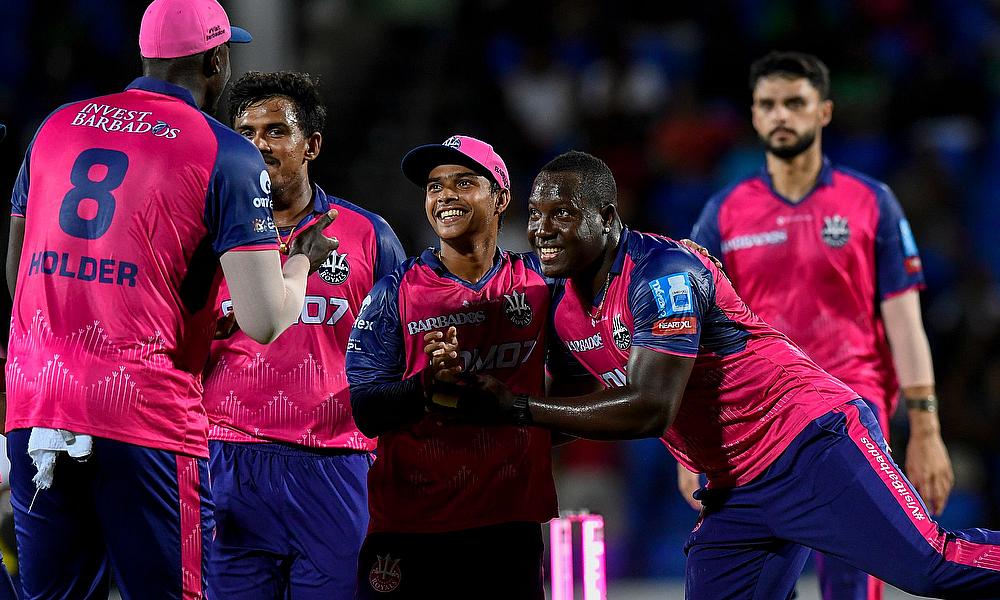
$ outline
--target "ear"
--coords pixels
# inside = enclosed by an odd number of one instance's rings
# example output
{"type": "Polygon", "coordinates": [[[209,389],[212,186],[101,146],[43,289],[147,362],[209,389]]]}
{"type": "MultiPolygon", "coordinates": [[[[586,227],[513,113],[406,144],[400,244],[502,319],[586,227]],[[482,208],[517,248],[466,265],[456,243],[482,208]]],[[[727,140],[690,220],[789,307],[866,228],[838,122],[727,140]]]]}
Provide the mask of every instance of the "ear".
{"type": "Polygon", "coordinates": [[[499,193],[497,194],[495,204],[495,214],[500,215],[508,208],[511,198],[510,189],[501,189],[499,193]]]}
{"type": "Polygon", "coordinates": [[[821,125],[825,127],[827,125],[832,121],[833,104],[832,100],[828,99],[820,102],[820,113],[821,125]]]}
{"type": "Polygon", "coordinates": [[[306,148],[304,155],[304,160],[308,162],[317,158],[320,152],[322,141],[322,134],[319,132],[315,132],[308,136],[306,148]]]}
{"type": "Polygon", "coordinates": [[[603,228],[613,228],[615,221],[619,219],[616,206],[613,204],[607,204],[600,209],[600,214],[603,228]]]}
{"type": "Polygon", "coordinates": [[[222,45],[221,45],[205,52],[203,63],[203,73],[206,78],[210,78],[222,72],[223,60],[222,62],[221,51],[222,45]]]}

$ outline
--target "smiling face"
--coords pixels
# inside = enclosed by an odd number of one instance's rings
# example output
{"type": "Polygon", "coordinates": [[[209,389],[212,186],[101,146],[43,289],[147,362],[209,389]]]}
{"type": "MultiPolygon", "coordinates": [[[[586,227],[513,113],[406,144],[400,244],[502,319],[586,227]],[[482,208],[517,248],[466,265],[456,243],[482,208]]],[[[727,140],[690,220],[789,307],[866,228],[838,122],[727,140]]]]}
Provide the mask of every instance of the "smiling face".
{"type": "Polygon", "coordinates": [[[481,233],[495,236],[498,230],[500,216],[509,203],[509,193],[503,189],[497,195],[491,194],[491,181],[467,167],[459,165],[442,165],[435,168],[429,173],[425,189],[425,209],[427,217],[436,234],[444,241],[481,233]]]}
{"type": "Polygon", "coordinates": [[[288,201],[284,199],[284,191],[294,188],[296,184],[308,179],[307,164],[318,155],[321,142],[321,134],[317,132],[307,136],[301,129],[294,102],[286,96],[277,96],[252,104],[236,117],[234,125],[235,130],[255,144],[262,155],[271,181],[272,196],[277,210],[283,209],[288,201]]]}
{"type": "Polygon", "coordinates": [[[529,242],[540,260],[543,272],[546,276],[559,278],[570,277],[588,273],[603,255],[609,237],[602,232],[609,217],[601,213],[610,211],[610,216],[613,221],[614,209],[610,206],[603,209],[593,206],[579,195],[581,180],[579,174],[568,172],[543,172],[536,177],[528,202],[529,212],[527,233],[529,242]]]}
{"type": "Polygon", "coordinates": [[[811,147],[819,136],[821,129],[829,123],[832,116],[832,101],[821,99],[818,90],[805,78],[788,78],[777,74],[759,79],[753,92],[752,117],[753,126],[769,153],[783,159],[793,158],[811,147]]]}

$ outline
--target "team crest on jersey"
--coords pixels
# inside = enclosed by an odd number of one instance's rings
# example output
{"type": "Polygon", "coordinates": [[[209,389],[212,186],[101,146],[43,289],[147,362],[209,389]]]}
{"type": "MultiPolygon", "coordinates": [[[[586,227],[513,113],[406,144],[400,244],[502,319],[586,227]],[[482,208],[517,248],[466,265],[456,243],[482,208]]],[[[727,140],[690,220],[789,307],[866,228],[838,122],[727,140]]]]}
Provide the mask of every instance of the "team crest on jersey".
{"type": "Polygon", "coordinates": [[[350,267],[347,258],[347,253],[341,254],[334,250],[322,264],[318,270],[320,278],[331,285],[339,285],[345,282],[348,278],[350,274],[350,267]]]}
{"type": "Polygon", "coordinates": [[[526,292],[520,292],[514,291],[510,294],[504,294],[504,310],[506,315],[515,326],[521,328],[525,327],[531,322],[533,315],[531,305],[526,301],[526,292]]]}
{"type": "Polygon", "coordinates": [[[850,237],[850,230],[847,218],[839,215],[823,217],[824,224],[822,231],[822,236],[825,243],[831,247],[836,248],[843,247],[848,241],[850,237]]]}
{"type": "Polygon", "coordinates": [[[621,351],[626,351],[631,347],[632,343],[631,335],[628,329],[624,324],[621,317],[621,314],[615,314],[613,321],[613,326],[612,337],[615,344],[621,351]]]}
{"type": "Polygon", "coordinates": [[[376,555],[376,559],[369,573],[369,583],[374,591],[385,593],[394,591],[399,587],[401,580],[400,559],[392,559],[390,555],[386,554],[385,556],[376,555]]]}

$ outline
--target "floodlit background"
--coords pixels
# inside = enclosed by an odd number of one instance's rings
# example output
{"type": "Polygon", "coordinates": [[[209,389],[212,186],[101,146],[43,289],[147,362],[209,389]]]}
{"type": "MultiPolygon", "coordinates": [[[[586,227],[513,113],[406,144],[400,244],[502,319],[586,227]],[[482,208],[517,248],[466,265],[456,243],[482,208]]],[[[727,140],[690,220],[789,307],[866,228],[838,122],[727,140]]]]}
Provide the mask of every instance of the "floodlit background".
{"type": "MultiPolygon", "coordinates": [[[[255,43],[232,48],[234,78],[249,69],[304,69],[321,77],[330,113],[321,156],[311,176],[328,191],[385,215],[411,254],[433,242],[422,212],[422,193],[400,176],[398,161],[407,149],[463,132],[490,141],[507,162],[513,180],[514,204],[502,237],[506,247],[525,250],[523,205],[533,176],[548,159],[572,147],[594,153],[609,163],[618,180],[621,210],[628,225],[677,237],[685,237],[706,199],[727,182],[760,167],[763,155],[750,127],[747,73],[751,60],[772,49],[796,49],[817,53],[832,69],[834,118],[823,139],[830,158],[890,183],[905,208],[920,245],[928,286],[922,300],[936,364],[944,436],[955,464],[958,484],[941,522],[951,527],[1000,526],[1000,298],[998,294],[1000,202],[995,199],[1000,176],[1000,8],[998,0],[867,0],[656,2],[581,0],[554,2],[427,0],[224,0],[233,22],[252,31],[255,43]]],[[[136,34],[145,2],[129,0],[4,0],[4,19],[0,20],[0,121],[8,125],[8,137],[0,146],[0,190],[8,195],[26,147],[42,118],[62,103],[120,90],[140,72],[136,34]]],[[[608,520],[609,573],[621,598],[678,593],[684,558],[680,548],[696,516],[676,492],[673,460],[657,440],[615,444],[577,443],[558,451],[558,473],[562,506],[603,512],[608,520]]],[[[0,542],[10,554],[12,528],[8,519],[0,527],[0,542]]],[[[893,428],[894,447],[902,449],[906,430],[893,428]]],[[[801,598],[815,593],[807,583],[801,598]]]]}

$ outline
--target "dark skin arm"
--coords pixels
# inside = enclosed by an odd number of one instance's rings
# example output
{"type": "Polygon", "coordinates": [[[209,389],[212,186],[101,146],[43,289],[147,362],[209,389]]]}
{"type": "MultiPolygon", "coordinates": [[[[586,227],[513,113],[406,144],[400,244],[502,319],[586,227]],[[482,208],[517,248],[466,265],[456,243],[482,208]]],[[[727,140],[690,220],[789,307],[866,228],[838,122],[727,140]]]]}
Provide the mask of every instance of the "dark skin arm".
{"type": "MultiPolygon", "coordinates": [[[[662,436],[674,420],[695,361],[693,358],[681,357],[633,346],[628,365],[628,383],[623,387],[611,388],[588,394],[561,398],[530,398],[529,405],[532,423],[581,438],[601,440],[652,438],[662,436]]],[[[489,376],[478,376],[479,384],[486,392],[495,394],[501,407],[513,404],[513,395],[501,382],[489,376]]]]}
{"type": "MultiPolygon", "coordinates": [[[[580,396],[597,392],[602,388],[600,384],[594,377],[567,377],[553,378],[546,373],[546,396],[550,398],[580,396]]],[[[567,444],[580,438],[560,431],[552,431],[552,445],[557,446],[567,444]]]]}
{"type": "Polygon", "coordinates": [[[6,277],[8,290],[11,298],[13,298],[16,286],[19,264],[22,250],[25,228],[25,218],[17,216],[11,216],[10,221],[9,242],[8,247],[6,265],[6,277]]]}
{"type": "MultiPolygon", "coordinates": [[[[9,239],[6,266],[6,275],[8,291],[11,298],[13,298],[16,286],[17,276],[24,238],[25,226],[25,221],[23,217],[12,216],[10,220],[9,239]]],[[[4,382],[0,378],[0,387],[4,388],[0,394],[0,419],[5,420],[6,408],[6,395],[4,382]]],[[[0,360],[0,367],[5,366],[5,360],[0,360]]]]}

